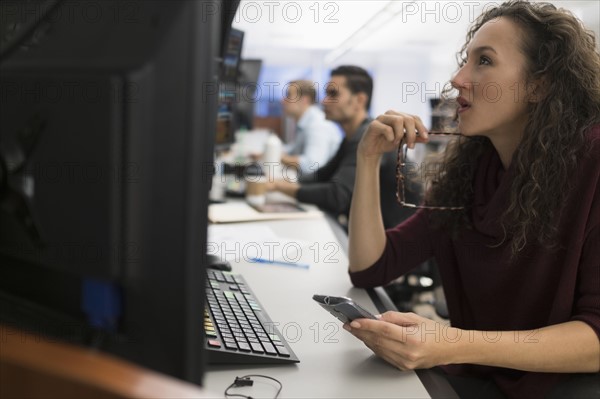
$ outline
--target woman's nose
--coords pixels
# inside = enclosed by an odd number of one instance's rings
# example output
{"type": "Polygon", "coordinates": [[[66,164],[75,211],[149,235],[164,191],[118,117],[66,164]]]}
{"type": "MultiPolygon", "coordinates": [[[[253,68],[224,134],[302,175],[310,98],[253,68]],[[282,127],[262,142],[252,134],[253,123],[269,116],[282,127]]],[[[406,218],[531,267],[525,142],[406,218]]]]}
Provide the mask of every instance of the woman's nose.
{"type": "Polygon", "coordinates": [[[467,89],[472,86],[472,82],[468,78],[468,73],[466,66],[462,66],[456,73],[453,77],[450,82],[453,88],[459,90],[463,89],[467,89]]]}

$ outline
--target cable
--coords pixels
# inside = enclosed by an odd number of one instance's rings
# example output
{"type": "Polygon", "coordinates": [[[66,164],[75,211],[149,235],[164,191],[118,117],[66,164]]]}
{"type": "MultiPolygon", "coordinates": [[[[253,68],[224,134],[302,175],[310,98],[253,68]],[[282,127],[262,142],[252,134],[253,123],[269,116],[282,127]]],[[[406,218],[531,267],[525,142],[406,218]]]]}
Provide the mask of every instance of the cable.
{"type": "Polygon", "coordinates": [[[274,397],[276,399],[279,395],[282,389],[282,383],[275,378],[263,375],[255,375],[251,374],[240,377],[236,377],[233,383],[225,389],[224,394],[226,398],[233,397],[239,397],[247,399],[254,399],[250,396],[239,394],[232,394],[227,392],[232,388],[248,386],[252,386],[254,382],[250,377],[263,378],[271,380],[277,383],[279,387],[274,397]]]}
{"type": "Polygon", "coordinates": [[[35,18],[27,22],[20,30],[15,37],[8,40],[8,43],[4,43],[0,44],[0,62],[4,61],[9,56],[23,44],[30,36],[42,23],[60,3],[63,0],[51,0],[43,3],[44,8],[41,12],[41,16],[39,18],[35,18]]]}

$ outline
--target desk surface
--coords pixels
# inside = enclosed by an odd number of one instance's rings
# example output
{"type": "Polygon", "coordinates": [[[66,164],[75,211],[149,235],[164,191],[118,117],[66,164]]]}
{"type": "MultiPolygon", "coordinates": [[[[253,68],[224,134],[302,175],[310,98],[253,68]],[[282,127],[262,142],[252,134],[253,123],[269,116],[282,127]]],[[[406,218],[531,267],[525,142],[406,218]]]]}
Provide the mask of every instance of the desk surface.
{"type": "MultiPolygon", "coordinates": [[[[282,238],[299,240],[302,249],[300,262],[311,264],[309,269],[250,263],[245,260],[243,254],[244,242],[240,246],[240,257],[232,262],[233,272],[243,275],[261,303],[300,359],[300,364],[269,366],[210,366],[203,383],[210,392],[223,392],[237,376],[248,374],[263,374],[278,379],[283,385],[280,398],[365,398],[369,397],[422,398],[430,397],[417,375],[413,372],[401,372],[377,357],[358,340],[344,330],[339,322],[315,303],[312,299],[312,294],[321,294],[351,297],[370,311],[378,313],[366,290],[352,288],[347,272],[348,261],[344,249],[336,238],[325,218],[306,220],[257,222],[243,226],[267,226],[282,238]]],[[[257,380],[252,388],[237,388],[234,392],[257,397],[273,397],[276,390],[274,385],[257,380]]]]}

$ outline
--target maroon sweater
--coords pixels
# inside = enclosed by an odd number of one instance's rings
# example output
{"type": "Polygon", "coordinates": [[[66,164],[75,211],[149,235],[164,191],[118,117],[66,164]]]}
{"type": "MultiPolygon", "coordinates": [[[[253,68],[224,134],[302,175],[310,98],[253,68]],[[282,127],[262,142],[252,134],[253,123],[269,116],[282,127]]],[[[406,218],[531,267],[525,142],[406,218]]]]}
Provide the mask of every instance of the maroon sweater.
{"type": "MultiPolygon", "coordinates": [[[[482,156],[474,181],[475,199],[472,215],[474,229],[463,232],[459,240],[452,240],[445,232],[429,227],[427,211],[422,210],[395,228],[386,231],[387,240],[385,250],[380,259],[366,270],[350,274],[353,285],[360,287],[382,286],[434,256],[439,266],[452,326],[464,329],[488,331],[503,331],[535,329],[577,319],[589,324],[600,337],[600,126],[595,126],[589,133],[588,154],[580,160],[578,170],[572,175],[573,187],[560,220],[559,249],[549,249],[530,240],[519,258],[510,263],[510,242],[497,246],[504,235],[497,219],[506,208],[515,164],[505,172],[495,149],[482,156]]],[[[471,365],[451,365],[443,367],[448,373],[492,378],[508,397],[528,398],[541,397],[567,374],[535,373],[501,368],[471,365]]],[[[524,334],[518,338],[522,345],[534,345],[535,335],[526,338],[524,334]]],[[[488,337],[491,342],[494,338],[493,334],[488,337]]]]}

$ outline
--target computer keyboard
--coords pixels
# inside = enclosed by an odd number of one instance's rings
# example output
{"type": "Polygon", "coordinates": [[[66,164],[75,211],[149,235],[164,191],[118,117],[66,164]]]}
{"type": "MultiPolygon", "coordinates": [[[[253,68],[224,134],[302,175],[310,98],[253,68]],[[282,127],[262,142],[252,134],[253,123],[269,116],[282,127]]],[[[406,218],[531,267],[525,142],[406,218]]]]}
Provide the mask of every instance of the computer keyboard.
{"type": "Polygon", "coordinates": [[[209,269],[207,273],[206,307],[204,321],[208,362],[212,364],[262,364],[295,363],[299,360],[258,301],[241,275],[209,269]]]}

